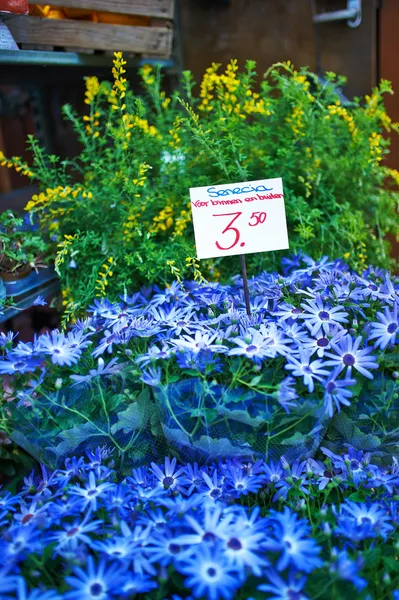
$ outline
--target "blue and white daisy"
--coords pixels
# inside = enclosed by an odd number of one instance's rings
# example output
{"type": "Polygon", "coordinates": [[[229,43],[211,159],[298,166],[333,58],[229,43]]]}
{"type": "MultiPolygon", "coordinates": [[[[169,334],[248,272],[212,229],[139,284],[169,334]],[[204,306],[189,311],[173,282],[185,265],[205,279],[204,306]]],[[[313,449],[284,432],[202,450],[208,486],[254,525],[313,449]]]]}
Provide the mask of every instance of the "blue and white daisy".
{"type": "Polygon", "coordinates": [[[74,576],[65,576],[65,582],[74,590],[65,592],[64,596],[65,600],[109,600],[113,591],[119,591],[120,585],[120,581],[122,581],[125,574],[125,569],[121,570],[119,566],[115,565],[108,565],[104,560],[100,560],[98,564],[95,563],[92,556],[88,556],[85,569],[75,566],[73,569],[74,576]]]}
{"type": "Polygon", "coordinates": [[[394,345],[399,338],[399,329],[398,306],[395,302],[393,306],[393,311],[391,312],[387,306],[383,312],[377,312],[378,323],[374,322],[371,323],[371,331],[369,335],[369,339],[374,340],[374,346],[384,349],[389,345],[394,345]]]}
{"type": "Polygon", "coordinates": [[[338,367],[342,372],[346,367],[348,377],[351,377],[353,367],[364,376],[372,380],[374,376],[370,373],[370,369],[374,369],[379,368],[374,356],[369,356],[373,348],[367,347],[360,349],[362,338],[360,335],[355,341],[350,335],[346,335],[338,344],[332,344],[333,353],[327,351],[325,355],[331,359],[323,363],[327,366],[331,366],[338,367]]]}
{"type": "Polygon", "coordinates": [[[312,354],[310,350],[306,350],[299,348],[299,358],[293,355],[287,356],[287,363],[284,368],[292,371],[292,375],[296,377],[303,377],[303,381],[309,392],[313,392],[314,388],[314,380],[321,381],[324,376],[329,375],[329,371],[323,368],[326,364],[322,360],[317,359],[310,363],[311,354],[312,354]]]}
{"type": "Polygon", "coordinates": [[[340,306],[331,307],[330,305],[323,302],[320,296],[317,296],[315,300],[308,300],[301,304],[303,312],[300,316],[300,318],[305,320],[307,326],[310,330],[311,335],[314,336],[318,334],[322,329],[326,334],[329,333],[332,327],[341,326],[342,323],[348,323],[347,315],[349,314],[340,306]]]}
{"type": "Polygon", "coordinates": [[[234,598],[236,590],[240,587],[242,580],[242,574],[229,562],[220,549],[216,546],[203,545],[196,550],[191,557],[176,568],[183,574],[187,576],[185,583],[186,587],[190,589],[195,598],[205,597],[210,600],[219,600],[220,597],[226,600],[234,598]]]}

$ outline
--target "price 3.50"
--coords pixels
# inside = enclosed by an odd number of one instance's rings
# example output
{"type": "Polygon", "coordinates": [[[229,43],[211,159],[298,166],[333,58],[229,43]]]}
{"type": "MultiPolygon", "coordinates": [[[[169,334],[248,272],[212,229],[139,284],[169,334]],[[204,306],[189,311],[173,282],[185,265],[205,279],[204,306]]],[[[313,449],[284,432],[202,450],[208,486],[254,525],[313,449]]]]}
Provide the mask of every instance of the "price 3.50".
{"type": "MultiPolygon", "coordinates": [[[[240,241],[240,233],[238,220],[242,214],[242,212],[231,212],[233,213],[215,214],[211,216],[216,217],[233,217],[225,228],[220,234],[234,235],[234,239],[230,246],[223,246],[217,241],[215,242],[216,246],[219,250],[230,250],[236,246],[240,241]]],[[[255,227],[265,222],[267,217],[267,213],[256,211],[258,212],[253,212],[248,223],[249,227],[255,227]]],[[[244,247],[246,242],[241,242],[239,247],[244,247]]],[[[225,237],[226,243],[231,240],[227,237],[225,237]]]]}

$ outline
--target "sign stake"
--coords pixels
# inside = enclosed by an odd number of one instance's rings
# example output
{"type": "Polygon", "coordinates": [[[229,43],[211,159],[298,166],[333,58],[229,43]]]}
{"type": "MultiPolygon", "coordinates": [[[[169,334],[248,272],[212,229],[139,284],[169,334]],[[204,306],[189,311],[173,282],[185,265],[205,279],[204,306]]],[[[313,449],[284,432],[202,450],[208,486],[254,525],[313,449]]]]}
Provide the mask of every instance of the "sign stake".
{"type": "Polygon", "coordinates": [[[243,253],[241,256],[240,254],[241,261],[241,265],[243,281],[244,293],[247,316],[251,316],[250,301],[248,283],[246,264],[245,256],[243,253]]]}

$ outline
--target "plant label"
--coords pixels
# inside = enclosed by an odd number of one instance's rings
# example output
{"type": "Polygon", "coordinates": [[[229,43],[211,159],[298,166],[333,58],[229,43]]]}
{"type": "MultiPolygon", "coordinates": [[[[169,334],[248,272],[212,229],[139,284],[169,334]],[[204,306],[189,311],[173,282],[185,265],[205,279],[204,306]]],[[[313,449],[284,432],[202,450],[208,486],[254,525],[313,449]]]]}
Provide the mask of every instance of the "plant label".
{"type": "Polygon", "coordinates": [[[288,249],[289,245],[282,182],[281,178],[270,179],[205,187],[190,188],[190,194],[197,254],[198,259],[202,259],[269,251],[288,249]]]}

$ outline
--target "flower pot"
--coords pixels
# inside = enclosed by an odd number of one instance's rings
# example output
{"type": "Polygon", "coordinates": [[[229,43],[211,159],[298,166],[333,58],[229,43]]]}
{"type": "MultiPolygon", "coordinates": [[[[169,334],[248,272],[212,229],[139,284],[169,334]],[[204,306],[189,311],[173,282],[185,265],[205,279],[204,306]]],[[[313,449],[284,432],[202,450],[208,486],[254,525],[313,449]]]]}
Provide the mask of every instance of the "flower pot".
{"type": "Polygon", "coordinates": [[[25,265],[16,272],[0,272],[0,278],[5,282],[9,284],[20,281],[24,279],[29,276],[32,271],[32,267],[29,265],[25,265]]]}
{"type": "Polygon", "coordinates": [[[126,382],[120,375],[116,381],[98,383],[90,385],[86,383],[68,387],[52,393],[47,397],[39,396],[25,396],[22,401],[15,400],[7,405],[11,419],[15,424],[10,438],[38,461],[54,469],[62,467],[67,457],[80,456],[85,452],[94,450],[100,446],[106,446],[112,453],[121,473],[130,473],[132,467],[142,466],[152,460],[163,460],[167,450],[156,408],[147,390],[143,391],[130,386],[127,394],[126,382]]]}
{"type": "Polygon", "coordinates": [[[195,378],[189,378],[182,381],[153,389],[153,393],[159,409],[163,431],[171,453],[183,461],[195,461],[204,462],[232,458],[276,460],[283,455],[290,461],[300,458],[312,457],[320,445],[329,420],[319,403],[307,401],[292,409],[288,415],[271,395],[261,394],[242,388],[230,389],[226,386],[217,385],[195,378]]]}

